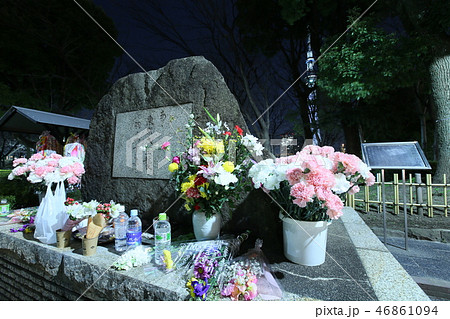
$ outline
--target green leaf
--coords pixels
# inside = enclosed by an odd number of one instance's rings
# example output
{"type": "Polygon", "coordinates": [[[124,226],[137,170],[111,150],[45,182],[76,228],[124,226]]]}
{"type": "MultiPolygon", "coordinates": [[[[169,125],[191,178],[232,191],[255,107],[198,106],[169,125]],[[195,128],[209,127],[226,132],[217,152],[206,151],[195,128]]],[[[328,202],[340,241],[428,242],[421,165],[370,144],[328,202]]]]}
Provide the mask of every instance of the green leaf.
{"type": "Polygon", "coordinates": [[[210,139],[212,139],[212,137],[202,129],[199,127],[198,128],[204,136],[210,139]]]}
{"type": "Polygon", "coordinates": [[[218,122],[209,112],[206,108],[207,107],[203,107],[205,111],[207,114],[215,124],[218,124],[218,122]]]}

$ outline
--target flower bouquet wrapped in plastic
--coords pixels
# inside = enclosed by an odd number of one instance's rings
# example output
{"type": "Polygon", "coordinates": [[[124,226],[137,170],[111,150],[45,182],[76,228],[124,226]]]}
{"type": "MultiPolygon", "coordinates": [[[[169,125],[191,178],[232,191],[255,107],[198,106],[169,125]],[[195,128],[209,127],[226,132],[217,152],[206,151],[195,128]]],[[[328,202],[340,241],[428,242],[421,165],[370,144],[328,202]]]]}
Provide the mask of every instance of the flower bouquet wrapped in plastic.
{"type": "Polygon", "coordinates": [[[23,232],[27,233],[32,232],[32,226],[34,226],[34,221],[37,210],[37,208],[34,207],[30,208],[24,208],[15,210],[6,217],[11,219],[5,222],[0,222],[0,226],[1,225],[13,224],[20,223],[24,224],[20,227],[16,228],[11,228],[9,232],[23,232]]]}
{"type": "Polygon", "coordinates": [[[151,256],[149,253],[151,250],[151,248],[144,248],[143,246],[139,246],[126,252],[118,259],[113,263],[112,268],[118,270],[128,270],[134,267],[139,267],[148,264],[151,260],[151,256]]]}
{"type": "Polygon", "coordinates": [[[33,224],[33,221],[37,211],[37,207],[32,207],[28,208],[23,208],[14,210],[9,212],[5,217],[5,218],[9,218],[9,220],[0,222],[0,225],[14,224],[18,223],[33,224]]]}
{"type": "Polygon", "coordinates": [[[235,237],[228,238],[225,236],[219,240],[197,241],[190,241],[177,244],[173,242],[172,247],[173,269],[181,272],[188,272],[194,269],[196,262],[206,257],[218,260],[218,259],[227,261],[232,259],[237,253],[243,241],[247,239],[250,231],[248,231],[234,238],[235,237]]]}
{"type": "Polygon", "coordinates": [[[255,248],[251,249],[244,255],[234,259],[222,269],[222,273],[218,276],[218,280],[221,284],[221,296],[228,297],[232,300],[252,300],[256,298],[264,300],[278,300],[282,298],[282,291],[275,277],[273,276],[265,257],[261,249],[262,245],[262,240],[258,239],[255,244],[255,248]]]}
{"type": "Polygon", "coordinates": [[[172,245],[172,252],[173,262],[167,271],[177,271],[182,277],[190,279],[185,283],[193,300],[211,300],[220,298],[220,283],[218,280],[219,276],[225,266],[239,250],[241,243],[248,238],[249,232],[245,232],[236,238],[195,242],[188,242],[172,245]]]}

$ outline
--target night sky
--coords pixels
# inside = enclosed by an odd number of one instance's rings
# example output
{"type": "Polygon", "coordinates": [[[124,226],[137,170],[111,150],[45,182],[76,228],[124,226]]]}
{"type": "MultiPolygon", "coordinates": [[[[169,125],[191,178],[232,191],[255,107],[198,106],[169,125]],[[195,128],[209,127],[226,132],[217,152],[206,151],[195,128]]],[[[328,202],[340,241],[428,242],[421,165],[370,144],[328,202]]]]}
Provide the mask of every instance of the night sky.
{"type": "MultiPolygon", "coordinates": [[[[123,48],[147,70],[157,69],[167,64],[170,60],[185,57],[188,55],[179,51],[175,46],[155,35],[143,26],[139,24],[133,16],[133,1],[103,0],[94,0],[93,2],[102,8],[106,14],[112,19],[119,33],[117,41],[123,48]]],[[[113,81],[130,73],[139,72],[143,71],[124,53],[122,57],[121,66],[119,75],[113,75],[113,81]]],[[[169,5],[171,8],[170,14],[175,17],[182,25],[186,22],[187,16],[182,14],[180,9],[173,5],[169,5]]],[[[186,32],[184,36],[188,39],[195,35],[186,28],[181,29],[186,32]]],[[[147,17],[152,18],[152,13],[149,12],[147,17]]]]}
{"type": "MultiPolygon", "coordinates": [[[[212,46],[212,40],[209,32],[204,29],[199,22],[194,20],[197,12],[189,12],[195,6],[191,7],[183,1],[170,0],[159,2],[164,10],[164,15],[170,18],[182,38],[194,52],[190,54],[184,51],[169,41],[149,30],[137,17],[136,8],[142,9],[140,12],[146,21],[156,22],[161,16],[160,12],[155,12],[145,6],[149,2],[109,0],[94,0],[95,4],[101,7],[108,16],[113,20],[118,32],[117,41],[146,70],[153,70],[163,67],[171,60],[194,55],[201,55],[213,63],[225,77],[227,81],[234,81],[223,73],[220,63],[224,63],[212,46]]],[[[109,79],[112,84],[118,79],[129,74],[144,71],[124,53],[116,61],[116,69],[111,74],[109,79]]],[[[282,120],[282,125],[278,124],[274,138],[278,138],[283,133],[292,129],[292,123],[282,120]]],[[[270,98],[272,103],[291,82],[280,85],[278,94],[272,86],[271,91],[277,95],[270,98]]],[[[230,10],[232,3],[219,8],[218,14],[222,17],[227,15],[227,10],[230,10]]],[[[247,123],[250,129],[254,135],[252,124],[256,117],[247,123]]],[[[233,52],[229,51],[228,59],[233,60],[232,56],[233,52]]],[[[282,107],[283,99],[275,105],[282,107]]],[[[230,88],[231,83],[227,82],[230,88]]],[[[260,100],[259,104],[263,105],[260,100]]],[[[279,68],[278,72],[282,72],[279,68]]]]}

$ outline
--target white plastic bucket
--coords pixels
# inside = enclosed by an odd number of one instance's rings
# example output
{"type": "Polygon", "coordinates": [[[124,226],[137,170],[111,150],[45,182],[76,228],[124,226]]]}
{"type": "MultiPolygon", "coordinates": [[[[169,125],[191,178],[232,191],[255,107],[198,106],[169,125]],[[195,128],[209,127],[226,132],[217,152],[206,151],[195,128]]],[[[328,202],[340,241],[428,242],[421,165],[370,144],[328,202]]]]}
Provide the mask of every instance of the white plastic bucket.
{"type": "Polygon", "coordinates": [[[300,221],[285,217],[280,212],[280,218],[283,222],[283,236],[284,254],[286,258],[295,263],[308,266],[314,266],[321,265],[325,260],[326,254],[327,234],[327,230],[329,222],[325,221],[300,221]]]}

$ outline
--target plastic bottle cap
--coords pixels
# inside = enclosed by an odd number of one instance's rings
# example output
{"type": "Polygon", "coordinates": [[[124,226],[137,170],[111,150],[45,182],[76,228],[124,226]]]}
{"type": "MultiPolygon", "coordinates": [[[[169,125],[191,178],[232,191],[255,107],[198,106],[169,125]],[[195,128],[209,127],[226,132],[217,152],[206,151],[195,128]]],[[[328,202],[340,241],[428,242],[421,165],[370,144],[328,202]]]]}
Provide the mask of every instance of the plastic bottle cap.
{"type": "Polygon", "coordinates": [[[134,209],[130,211],[130,215],[133,216],[137,216],[138,214],[138,210],[136,209],[134,209]]]}
{"type": "Polygon", "coordinates": [[[167,219],[167,217],[166,213],[160,213],[159,216],[159,220],[162,221],[167,219]]]}

